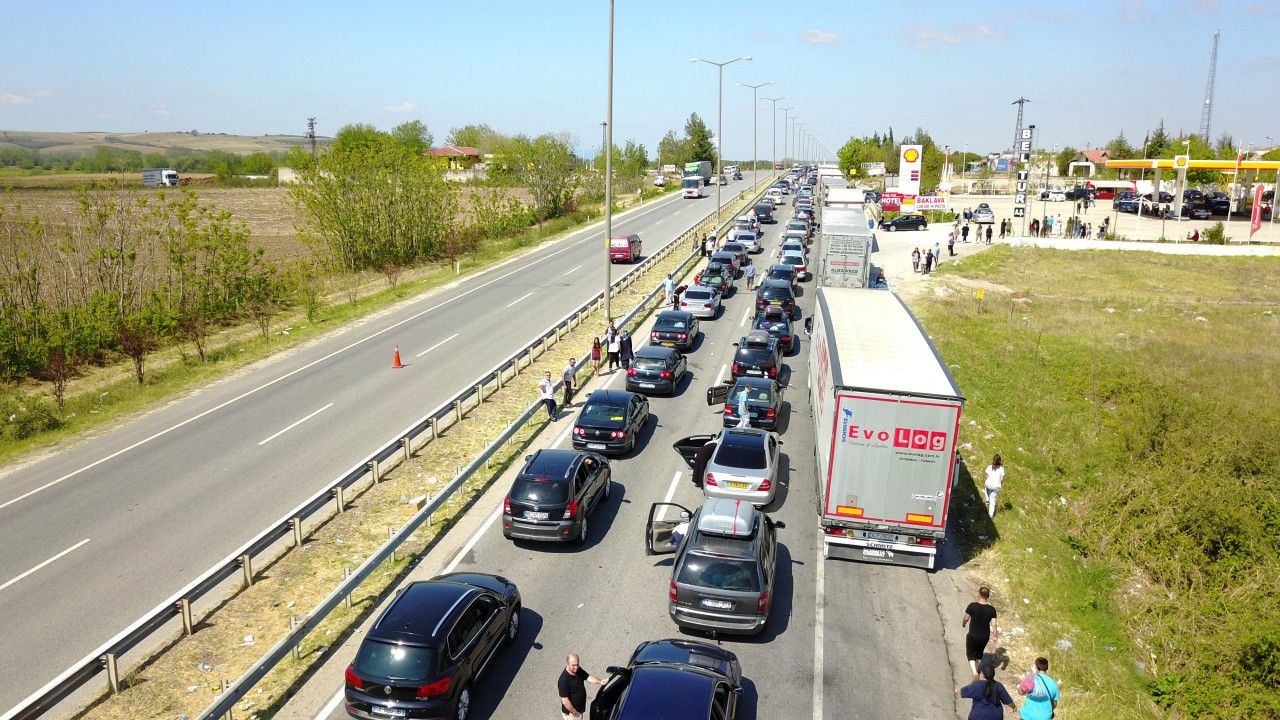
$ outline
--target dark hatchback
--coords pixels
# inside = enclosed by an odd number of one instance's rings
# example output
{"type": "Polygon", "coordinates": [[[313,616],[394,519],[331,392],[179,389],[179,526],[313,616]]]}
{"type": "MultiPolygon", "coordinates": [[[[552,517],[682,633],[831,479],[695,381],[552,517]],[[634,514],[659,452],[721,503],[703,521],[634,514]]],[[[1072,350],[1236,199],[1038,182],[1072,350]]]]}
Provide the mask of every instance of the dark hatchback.
{"type": "Polygon", "coordinates": [[[740,393],[746,393],[750,427],[773,430],[777,429],[783,401],[783,387],[772,378],[740,377],[731,385],[718,385],[707,390],[707,405],[723,404],[722,421],[724,427],[734,427],[739,424],[740,418],[738,411],[740,393]]]}
{"type": "Polygon", "coordinates": [[[769,307],[779,307],[789,313],[793,312],[796,306],[795,294],[791,283],[781,280],[767,279],[762,281],[757,290],[755,305],[757,312],[762,312],[769,307]]]}
{"type": "Polygon", "coordinates": [[[735,380],[739,377],[744,376],[778,378],[781,366],[781,352],[779,342],[765,331],[752,331],[739,342],[731,366],[731,378],[735,380]]]}
{"type": "Polygon", "coordinates": [[[384,611],[362,641],[355,659],[345,672],[345,704],[348,715],[363,720],[385,720],[389,718],[466,718],[472,705],[474,684],[502,644],[514,641],[519,634],[521,597],[517,587],[503,577],[474,573],[455,573],[408,584],[384,611]]]}
{"type": "Polygon", "coordinates": [[[668,639],[640,643],[625,667],[608,667],[610,676],[590,704],[590,720],[651,720],[656,717],[671,720],[735,720],[741,693],[741,665],[735,653],[719,646],[685,639],[668,639]]]}
{"type": "Polygon", "coordinates": [[[1200,202],[1184,203],[1181,212],[1182,217],[1201,220],[1210,219],[1213,214],[1210,208],[1206,203],[1200,202]]]}
{"type": "Polygon", "coordinates": [[[683,350],[691,350],[699,330],[698,320],[690,313],[685,311],[662,311],[658,316],[651,330],[650,339],[651,344],[668,346],[683,350]]]}
{"type": "Polygon", "coordinates": [[[757,204],[754,209],[755,217],[762,223],[767,223],[771,224],[775,222],[774,215],[774,207],[772,202],[765,201],[757,204]]]}
{"type": "Polygon", "coordinates": [[[879,226],[881,230],[892,232],[903,230],[926,230],[928,225],[927,221],[923,215],[913,214],[907,215],[900,215],[892,219],[881,222],[879,226]]]}
{"type": "Polygon", "coordinates": [[[1220,192],[1214,192],[1208,196],[1206,203],[1213,215],[1229,215],[1231,203],[1230,198],[1227,194],[1220,192]]]}
{"type": "Polygon", "coordinates": [[[572,431],[572,442],[574,450],[589,450],[603,453],[624,454],[634,449],[639,434],[646,424],[649,414],[648,401],[644,396],[629,392],[616,390],[596,390],[589,397],[579,413],[572,431]]]}
{"type": "Polygon", "coordinates": [[[596,453],[550,449],[543,449],[529,456],[504,501],[503,510],[503,535],[509,539],[585,542],[588,536],[588,515],[610,496],[611,471],[606,460],[596,453]]]}
{"type": "Polygon", "coordinates": [[[627,391],[648,394],[662,394],[673,395],[687,372],[687,360],[685,356],[673,348],[654,346],[645,346],[638,350],[627,372],[626,387],[627,391]]]}
{"type": "Polygon", "coordinates": [[[780,264],[774,264],[769,266],[764,279],[769,280],[783,280],[790,284],[794,290],[798,281],[795,266],[780,264]]]}
{"type": "Polygon", "coordinates": [[[753,329],[765,331],[778,340],[784,352],[792,352],[795,346],[796,337],[790,321],[785,312],[781,308],[771,307],[757,317],[753,329]]]}

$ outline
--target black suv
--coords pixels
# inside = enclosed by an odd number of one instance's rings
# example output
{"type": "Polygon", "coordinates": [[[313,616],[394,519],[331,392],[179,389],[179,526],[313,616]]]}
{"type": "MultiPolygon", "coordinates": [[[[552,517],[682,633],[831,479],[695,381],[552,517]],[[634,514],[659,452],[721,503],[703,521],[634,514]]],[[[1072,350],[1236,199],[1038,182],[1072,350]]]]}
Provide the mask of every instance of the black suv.
{"type": "Polygon", "coordinates": [[[771,202],[765,201],[757,204],[754,209],[754,213],[757,220],[762,223],[767,223],[771,224],[775,222],[774,215],[774,207],[771,202]]]}
{"type": "Polygon", "coordinates": [[[915,214],[910,214],[906,215],[900,215],[890,220],[887,220],[880,223],[880,229],[890,232],[894,232],[900,230],[926,230],[928,225],[927,221],[923,215],[915,214]]]}
{"type": "Polygon", "coordinates": [[[722,421],[724,428],[735,427],[739,424],[738,406],[740,393],[746,393],[750,427],[773,430],[777,429],[783,401],[783,388],[777,381],[770,378],[740,377],[731,385],[718,385],[707,389],[707,405],[723,404],[722,421]]]}
{"type": "Polygon", "coordinates": [[[517,587],[503,577],[474,573],[455,573],[408,584],[384,611],[361,643],[355,659],[345,672],[345,703],[348,714],[362,720],[384,720],[388,718],[467,718],[472,701],[473,684],[504,642],[513,642],[519,634],[521,598],[517,587]]]}
{"type": "Polygon", "coordinates": [[[796,306],[795,296],[792,284],[788,281],[773,279],[766,279],[760,283],[757,290],[755,306],[757,313],[763,312],[768,307],[779,307],[788,313],[792,313],[796,306]]]}
{"type": "Polygon", "coordinates": [[[754,330],[738,342],[731,368],[731,378],[735,380],[742,376],[747,376],[777,378],[780,372],[781,360],[781,351],[779,342],[766,331],[754,330]]]}
{"type": "Polygon", "coordinates": [[[503,535],[510,539],[586,542],[589,534],[587,516],[610,496],[611,471],[605,458],[595,453],[552,449],[542,449],[526,458],[526,463],[517,476],[503,504],[503,535]]]}
{"type": "Polygon", "coordinates": [[[574,450],[589,450],[604,453],[625,454],[634,449],[639,434],[647,422],[649,415],[649,403],[644,396],[620,390],[596,390],[589,397],[579,413],[572,431],[572,442],[574,450]]]}
{"type": "Polygon", "coordinates": [[[660,717],[672,720],[735,720],[741,691],[741,667],[737,656],[727,649],[706,643],[681,639],[668,639],[640,643],[625,667],[608,667],[609,677],[590,705],[590,720],[649,720],[660,717]]]}

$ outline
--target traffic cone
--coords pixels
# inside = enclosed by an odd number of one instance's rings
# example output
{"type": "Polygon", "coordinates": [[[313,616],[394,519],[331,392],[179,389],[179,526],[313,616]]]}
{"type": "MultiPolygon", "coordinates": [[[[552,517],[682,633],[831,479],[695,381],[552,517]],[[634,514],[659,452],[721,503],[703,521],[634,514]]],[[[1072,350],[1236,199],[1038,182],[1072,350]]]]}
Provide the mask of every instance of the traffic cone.
{"type": "Polygon", "coordinates": [[[397,345],[394,350],[392,368],[395,369],[400,369],[404,367],[402,363],[399,351],[397,345]]]}

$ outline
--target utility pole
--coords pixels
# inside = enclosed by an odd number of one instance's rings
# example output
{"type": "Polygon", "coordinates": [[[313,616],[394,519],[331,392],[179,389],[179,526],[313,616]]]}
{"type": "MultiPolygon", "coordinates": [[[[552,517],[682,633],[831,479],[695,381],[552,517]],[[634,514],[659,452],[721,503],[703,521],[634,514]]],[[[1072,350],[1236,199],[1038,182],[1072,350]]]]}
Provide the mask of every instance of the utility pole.
{"type": "Polygon", "coordinates": [[[753,111],[753,187],[758,184],[758,133],[757,129],[758,123],[758,89],[767,85],[773,84],[773,80],[754,85],[742,83],[740,85],[753,89],[753,101],[752,105],[753,111]]]}
{"type": "Polygon", "coordinates": [[[1031,101],[1024,97],[1020,97],[1011,103],[1013,105],[1018,105],[1018,109],[1015,130],[1014,141],[1011,148],[1016,155],[1022,138],[1024,107],[1026,103],[1031,101]]]}
{"type": "MultiPolygon", "coordinates": [[[[781,108],[784,110],[784,150],[782,158],[782,164],[786,165],[786,160],[788,153],[788,145],[790,133],[790,119],[789,112],[791,109],[795,109],[795,106],[781,108]]],[[[775,162],[775,168],[778,163],[775,162]]]]}
{"type": "Polygon", "coordinates": [[[314,159],[317,153],[317,145],[315,129],[316,123],[316,117],[309,117],[307,120],[307,132],[305,137],[309,140],[311,153],[314,159]]]}
{"type": "Polygon", "coordinates": [[[609,0],[609,10],[606,119],[603,124],[605,133],[604,145],[605,157],[605,232],[603,253],[604,267],[603,309],[606,328],[612,323],[611,306],[611,272],[610,243],[612,235],[612,122],[614,38],[614,16],[615,0],[609,0]]]}
{"type": "Polygon", "coordinates": [[[1212,139],[1210,135],[1211,127],[1212,105],[1215,88],[1216,66],[1221,29],[1216,29],[1214,33],[1210,64],[1202,110],[1200,125],[1200,134],[1206,143],[1211,143],[1212,139]]]}
{"type": "Polygon", "coordinates": [[[776,120],[777,102],[786,98],[784,95],[776,98],[760,98],[763,100],[772,101],[772,158],[773,166],[776,166],[778,158],[776,144],[777,137],[776,126],[776,120]]]}

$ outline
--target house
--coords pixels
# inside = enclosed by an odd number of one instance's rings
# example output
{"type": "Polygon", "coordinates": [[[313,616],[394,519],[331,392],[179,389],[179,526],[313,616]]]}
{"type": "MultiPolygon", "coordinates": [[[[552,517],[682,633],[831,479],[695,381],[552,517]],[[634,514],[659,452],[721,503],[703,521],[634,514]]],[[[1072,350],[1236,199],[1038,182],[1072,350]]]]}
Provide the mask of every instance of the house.
{"type": "Polygon", "coordinates": [[[448,170],[469,170],[482,161],[480,150],[475,148],[463,146],[454,146],[450,145],[438,148],[432,148],[427,151],[428,157],[441,158],[447,161],[448,170]]]}
{"type": "Polygon", "coordinates": [[[1087,177],[1092,177],[1096,175],[1098,170],[1106,167],[1106,163],[1109,158],[1109,150],[1104,149],[1085,149],[1076,154],[1068,165],[1068,176],[1074,176],[1078,168],[1083,169],[1087,177]]]}

